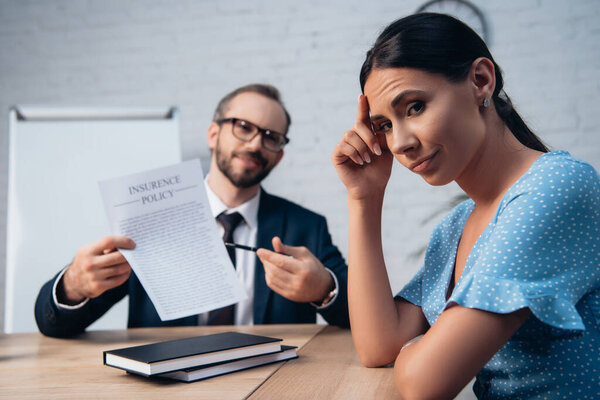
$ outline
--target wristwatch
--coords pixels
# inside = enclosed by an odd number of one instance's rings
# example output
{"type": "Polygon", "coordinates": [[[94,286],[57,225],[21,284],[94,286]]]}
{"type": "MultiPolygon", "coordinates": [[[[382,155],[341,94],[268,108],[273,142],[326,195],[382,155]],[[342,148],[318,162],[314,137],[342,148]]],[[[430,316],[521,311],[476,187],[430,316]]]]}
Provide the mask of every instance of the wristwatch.
{"type": "Polygon", "coordinates": [[[333,288],[321,302],[320,304],[313,302],[309,303],[311,304],[315,307],[319,309],[320,309],[326,306],[335,298],[338,293],[338,288],[339,286],[338,281],[336,276],[330,269],[326,268],[325,268],[327,271],[331,276],[333,280],[333,288]]]}
{"type": "Polygon", "coordinates": [[[319,307],[323,307],[327,305],[337,294],[338,290],[336,285],[333,290],[331,290],[328,294],[322,301],[320,305],[317,306],[319,307]]]}

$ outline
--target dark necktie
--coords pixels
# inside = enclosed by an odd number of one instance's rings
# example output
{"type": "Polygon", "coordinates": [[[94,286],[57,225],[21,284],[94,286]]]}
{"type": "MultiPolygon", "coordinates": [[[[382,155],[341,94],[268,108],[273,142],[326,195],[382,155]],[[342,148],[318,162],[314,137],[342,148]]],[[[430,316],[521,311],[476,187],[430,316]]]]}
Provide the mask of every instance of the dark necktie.
{"type": "MultiPolygon", "coordinates": [[[[236,228],[243,219],[240,213],[235,212],[230,214],[225,214],[224,212],[215,217],[224,228],[223,241],[233,243],[233,233],[236,228]]],[[[235,304],[221,308],[209,312],[207,325],[232,325],[234,321],[235,304]]],[[[236,264],[235,248],[227,246],[226,248],[229,254],[229,256],[235,268],[236,264]]]]}

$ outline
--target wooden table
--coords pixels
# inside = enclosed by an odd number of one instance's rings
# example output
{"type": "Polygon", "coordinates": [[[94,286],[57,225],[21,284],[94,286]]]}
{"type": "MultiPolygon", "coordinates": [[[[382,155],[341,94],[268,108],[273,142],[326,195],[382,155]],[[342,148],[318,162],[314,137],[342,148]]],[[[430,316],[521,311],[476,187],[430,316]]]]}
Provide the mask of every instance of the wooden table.
{"type": "Polygon", "coordinates": [[[399,396],[395,388],[393,377],[393,368],[367,368],[362,365],[354,348],[350,331],[332,327],[327,327],[320,332],[299,351],[300,358],[288,361],[280,368],[251,395],[249,399],[356,399],[397,399],[399,396]]]}
{"type": "Polygon", "coordinates": [[[73,339],[61,339],[49,338],[37,333],[0,335],[0,398],[21,399],[188,399],[308,399],[396,399],[391,368],[368,369],[361,366],[352,343],[350,331],[322,325],[301,325],[277,325],[222,327],[145,328],[114,331],[92,331],[73,339]],[[150,380],[102,365],[102,351],[121,347],[219,332],[233,330],[283,338],[283,344],[299,346],[299,359],[259,367],[191,383],[172,382],[163,380],[150,380]]]}

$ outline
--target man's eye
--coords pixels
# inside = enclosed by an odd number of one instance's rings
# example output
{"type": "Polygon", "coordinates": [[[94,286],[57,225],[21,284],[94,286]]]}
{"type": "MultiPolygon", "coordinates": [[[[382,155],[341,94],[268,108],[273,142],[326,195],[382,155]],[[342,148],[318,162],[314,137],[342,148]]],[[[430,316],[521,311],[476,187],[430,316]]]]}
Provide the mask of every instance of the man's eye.
{"type": "Polygon", "coordinates": [[[264,137],[267,141],[275,143],[281,143],[281,138],[280,136],[269,131],[266,131],[264,137]]]}
{"type": "Polygon", "coordinates": [[[408,110],[407,115],[410,116],[418,114],[424,110],[425,105],[423,102],[419,101],[418,102],[412,103],[408,110]]]}
{"type": "Polygon", "coordinates": [[[252,127],[248,124],[243,122],[241,123],[240,124],[241,129],[245,130],[243,131],[248,131],[248,132],[252,131],[252,127]]]}

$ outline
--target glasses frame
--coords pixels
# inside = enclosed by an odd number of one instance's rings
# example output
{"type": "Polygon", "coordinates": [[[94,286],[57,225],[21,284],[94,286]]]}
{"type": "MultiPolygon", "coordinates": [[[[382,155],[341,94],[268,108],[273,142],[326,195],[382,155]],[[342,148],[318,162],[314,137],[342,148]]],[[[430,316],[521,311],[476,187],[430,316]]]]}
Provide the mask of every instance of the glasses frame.
{"type": "Polygon", "coordinates": [[[277,153],[283,150],[284,147],[289,143],[290,139],[286,135],[276,131],[262,128],[253,123],[243,119],[237,118],[225,118],[215,121],[220,125],[227,123],[232,123],[232,134],[239,140],[245,142],[249,142],[253,140],[257,136],[255,135],[261,134],[261,145],[265,150],[277,153]],[[247,136],[241,137],[235,134],[235,125],[238,120],[252,127],[256,128],[256,132],[251,136],[247,136]],[[282,140],[279,145],[279,149],[275,150],[268,148],[265,144],[265,137],[272,137],[273,134],[280,135],[282,140]]]}

